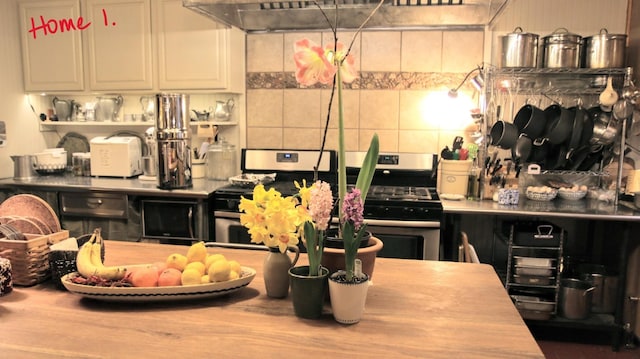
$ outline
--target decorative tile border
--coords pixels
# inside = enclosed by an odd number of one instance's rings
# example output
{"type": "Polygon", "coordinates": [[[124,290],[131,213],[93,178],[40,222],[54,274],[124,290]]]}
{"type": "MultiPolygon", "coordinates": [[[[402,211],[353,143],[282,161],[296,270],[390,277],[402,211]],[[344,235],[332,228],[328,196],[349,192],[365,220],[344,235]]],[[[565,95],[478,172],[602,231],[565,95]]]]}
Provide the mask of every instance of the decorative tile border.
{"type": "MultiPolygon", "coordinates": [[[[345,84],[345,89],[365,89],[388,90],[426,90],[434,88],[449,87],[456,87],[463,79],[465,74],[449,73],[429,73],[407,72],[394,73],[386,72],[360,72],[360,77],[350,84],[345,84]]],[[[247,73],[247,89],[290,89],[301,88],[295,80],[295,76],[293,72],[277,72],[261,73],[247,73]]],[[[325,88],[326,86],[317,84],[309,88],[325,88]]]]}

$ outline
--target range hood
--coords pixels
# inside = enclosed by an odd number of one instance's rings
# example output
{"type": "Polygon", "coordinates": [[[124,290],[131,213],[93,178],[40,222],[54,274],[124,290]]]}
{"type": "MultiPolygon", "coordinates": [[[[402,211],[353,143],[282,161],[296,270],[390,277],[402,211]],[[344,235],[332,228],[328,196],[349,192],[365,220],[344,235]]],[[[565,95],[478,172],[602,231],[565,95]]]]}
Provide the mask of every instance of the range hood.
{"type": "MultiPolygon", "coordinates": [[[[227,26],[237,27],[247,32],[261,32],[311,30],[325,30],[330,28],[314,1],[244,0],[183,0],[184,7],[191,9],[227,26]]],[[[367,29],[389,29],[466,28],[478,28],[490,24],[505,6],[508,0],[384,0],[384,4],[370,20],[366,26],[367,29]]],[[[357,29],[378,4],[378,0],[337,0],[339,4],[339,29],[357,29]]],[[[317,0],[327,15],[333,22],[335,12],[334,0],[317,0]]]]}

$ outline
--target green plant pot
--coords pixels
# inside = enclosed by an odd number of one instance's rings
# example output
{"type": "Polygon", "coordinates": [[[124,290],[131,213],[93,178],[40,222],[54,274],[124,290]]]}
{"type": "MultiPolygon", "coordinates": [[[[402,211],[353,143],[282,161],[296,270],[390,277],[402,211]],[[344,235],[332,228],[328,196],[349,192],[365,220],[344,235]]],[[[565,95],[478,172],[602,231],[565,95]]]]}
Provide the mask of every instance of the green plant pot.
{"type": "Polygon", "coordinates": [[[325,296],[327,290],[329,270],[325,267],[321,267],[320,276],[309,276],[309,266],[298,266],[289,269],[289,275],[291,283],[291,296],[295,315],[302,318],[309,319],[318,319],[322,314],[325,296]]]}

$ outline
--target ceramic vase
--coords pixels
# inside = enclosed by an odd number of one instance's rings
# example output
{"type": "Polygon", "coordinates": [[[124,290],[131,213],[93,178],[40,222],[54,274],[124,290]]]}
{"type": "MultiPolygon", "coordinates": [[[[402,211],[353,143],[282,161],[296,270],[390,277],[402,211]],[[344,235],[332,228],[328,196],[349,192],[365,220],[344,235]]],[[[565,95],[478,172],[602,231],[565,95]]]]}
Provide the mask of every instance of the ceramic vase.
{"type": "Polygon", "coordinates": [[[296,264],[299,256],[299,251],[298,247],[291,246],[283,253],[281,253],[278,247],[269,247],[269,252],[265,258],[263,266],[263,275],[267,296],[274,298],[283,298],[287,297],[289,290],[289,282],[290,284],[288,270],[296,264]],[[295,253],[292,260],[288,252],[295,253]]]}
{"type": "Polygon", "coordinates": [[[302,318],[309,319],[317,319],[322,315],[323,307],[328,284],[327,279],[329,275],[329,269],[321,267],[319,276],[309,276],[309,266],[300,266],[288,269],[291,282],[291,296],[295,315],[302,318]]]}
{"type": "Polygon", "coordinates": [[[344,282],[339,278],[346,273],[342,270],[332,274],[329,278],[329,289],[331,306],[334,318],[338,322],[344,324],[354,324],[359,322],[363,314],[369,285],[368,277],[360,282],[344,282]]]}

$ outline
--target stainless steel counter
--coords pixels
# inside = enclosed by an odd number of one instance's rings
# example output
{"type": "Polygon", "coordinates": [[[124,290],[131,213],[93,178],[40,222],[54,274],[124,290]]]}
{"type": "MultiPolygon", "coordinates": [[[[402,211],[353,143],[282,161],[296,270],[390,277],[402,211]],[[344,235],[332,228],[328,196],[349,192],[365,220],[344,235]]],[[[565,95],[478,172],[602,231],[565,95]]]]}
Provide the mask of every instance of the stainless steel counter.
{"type": "Polygon", "coordinates": [[[193,179],[193,188],[183,189],[165,190],[157,188],[158,181],[146,181],[135,178],[126,179],[122,178],[97,177],[81,177],[70,175],[62,176],[39,176],[29,180],[15,180],[11,178],[0,179],[0,188],[12,188],[19,187],[24,188],[33,187],[41,190],[62,191],[94,191],[126,193],[132,195],[141,195],[171,197],[207,198],[217,189],[229,183],[226,181],[219,181],[204,179],[193,179]]]}
{"type": "Polygon", "coordinates": [[[496,202],[488,200],[479,201],[459,200],[461,201],[442,200],[443,209],[445,214],[473,214],[519,216],[550,217],[561,217],[577,219],[585,219],[619,221],[636,221],[640,222],[640,210],[635,209],[634,204],[621,201],[617,207],[612,204],[596,200],[589,200],[585,199],[576,201],[557,199],[547,202],[527,200],[521,198],[518,205],[501,205],[496,202]]]}

